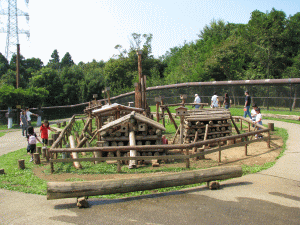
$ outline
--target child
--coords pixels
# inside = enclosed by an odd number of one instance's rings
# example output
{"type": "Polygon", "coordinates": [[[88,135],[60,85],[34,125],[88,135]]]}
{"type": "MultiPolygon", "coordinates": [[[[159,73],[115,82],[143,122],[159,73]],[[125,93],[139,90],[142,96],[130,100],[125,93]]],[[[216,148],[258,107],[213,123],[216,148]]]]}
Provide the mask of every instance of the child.
{"type": "MultiPolygon", "coordinates": [[[[260,112],[260,108],[256,108],[255,112],[256,110],[256,116],[255,123],[261,125],[262,125],[262,116],[260,112]]],[[[262,137],[260,134],[258,137],[257,133],[255,136],[257,140],[257,137],[262,138],[262,137]]],[[[258,130],[260,129],[259,127],[258,130]]]]}
{"type": "Polygon", "coordinates": [[[48,130],[50,130],[54,131],[50,128],[48,120],[44,120],[44,121],[40,128],[40,131],[43,144],[46,145],[48,144],[48,130]]]}
{"type": "Polygon", "coordinates": [[[257,116],[256,109],[258,108],[256,104],[254,104],[252,105],[253,109],[251,111],[252,121],[255,122],[256,120],[256,114],[257,116]]]}
{"type": "Polygon", "coordinates": [[[30,163],[31,162],[33,161],[33,153],[35,152],[36,146],[36,140],[37,140],[41,143],[42,143],[37,137],[37,136],[34,132],[34,130],[32,126],[29,126],[28,129],[28,134],[27,139],[28,137],[27,141],[28,139],[27,153],[31,155],[30,163]]]}

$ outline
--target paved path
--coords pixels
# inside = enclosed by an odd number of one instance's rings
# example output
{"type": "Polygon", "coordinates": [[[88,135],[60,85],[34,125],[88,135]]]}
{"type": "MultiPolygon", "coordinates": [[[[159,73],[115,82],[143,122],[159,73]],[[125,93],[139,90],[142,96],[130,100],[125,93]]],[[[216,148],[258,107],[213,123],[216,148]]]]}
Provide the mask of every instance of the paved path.
{"type": "MultiPolygon", "coordinates": [[[[183,191],[113,200],[88,199],[91,207],[87,209],[78,209],[75,204],[75,199],[67,199],[47,201],[45,196],[26,194],[0,189],[0,224],[296,224],[300,225],[300,151],[298,144],[300,125],[273,121],[277,127],[283,127],[288,130],[289,138],[284,156],[279,159],[274,167],[261,172],[222,182],[222,188],[217,191],[211,191],[204,187],[193,188],[183,191]]],[[[20,133],[12,132],[0,138],[0,155],[26,146],[26,140],[25,145],[20,133]]]]}

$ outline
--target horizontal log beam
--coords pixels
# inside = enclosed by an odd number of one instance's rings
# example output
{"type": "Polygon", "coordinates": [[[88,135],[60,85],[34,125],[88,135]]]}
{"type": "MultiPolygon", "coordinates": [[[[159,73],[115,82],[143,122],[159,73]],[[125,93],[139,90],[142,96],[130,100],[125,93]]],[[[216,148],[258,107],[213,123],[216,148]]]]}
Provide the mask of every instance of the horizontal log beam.
{"type": "Polygon", "coordinates": [[[268,138],[259,138],[261,139],[256,139],[254,140],[241,142],[236,144],[209,149],[199,153],[188,155],[177,155],[157,156],[146,156],[126,157],[115,157],[87,158],[67,159],[50,159],[50,162],[64,162],[68,163],[76,161],[80,162],[83,161],[98,161],[119,160],[149,160],[156,159],[160,160],[173,159],[183,159],[194,158],[200,156],[211,154],[215,152],[223,151],[230,148],[243,146],[246,144],[248,144],[260,141],[268,141],[268,138]]]}
{"type": "MultiPolygon", "coordinates": [[[[204,141],[194,143],[186,144],[164,145],[149,145],[127,146],[118,146],[100,147],[80,148],[76,148],[72,149],[72,152],[83,152],[104,151],[113,151],[122,150],[126,151],[133,150],[137,150],[139,151],[153,149],[155,150],[160,149],[168,150],[177,149],[191,149],[194,147],[200,147],[203,145],[213,144],[214,143],[223,141],[232,140],[249,136],[262,133],[267,132],[270,130],[268,129],[261,129],[263,130],[254,131],[246,133],[230,136],[223,137],[219,138],[211,139],[204,141]]],[[[48,151],[52,153],[58,153],[67,152],[71,151],[69,149],[61,148],[52,148],[48,151]]]]}
{"type": "Polygon", "coordinates": [[[161,188],[193,184],[211,181],[228,179],[242,176],[242,170],[241,166],[231,166],[229,167],[217,167],[208,169],[191,171],[178,173],[173,173],[155,176],[128,179],[110,180],[95,181],[73,182],[48,182],[47,187],[47,200],[66,198],[70,198],[86,196],[105,195],[119,193],[125,193],[137,191],[151,190],[161,188]]]}

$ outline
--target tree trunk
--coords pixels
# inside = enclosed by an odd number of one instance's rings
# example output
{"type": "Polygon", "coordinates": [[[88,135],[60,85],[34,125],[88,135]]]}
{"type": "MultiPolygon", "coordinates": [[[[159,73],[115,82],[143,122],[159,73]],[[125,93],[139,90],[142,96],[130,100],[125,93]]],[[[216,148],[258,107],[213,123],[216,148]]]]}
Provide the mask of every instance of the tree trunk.
{"type": "Polygon", "coordinates": [[[173,173],[148,177],[134,178],[130,179],[110,180],[95,181],[73,182],[48,182],[47,187],[47,200],[88,196],[103,195],[119,193],[125,193],[137,191],[141,191],[169,187],[193,184],[212,181],[221,180],[242,176],[242,170],[241,166],[232,166],[228,167],[221,167],[177,173],[173,173]]]}

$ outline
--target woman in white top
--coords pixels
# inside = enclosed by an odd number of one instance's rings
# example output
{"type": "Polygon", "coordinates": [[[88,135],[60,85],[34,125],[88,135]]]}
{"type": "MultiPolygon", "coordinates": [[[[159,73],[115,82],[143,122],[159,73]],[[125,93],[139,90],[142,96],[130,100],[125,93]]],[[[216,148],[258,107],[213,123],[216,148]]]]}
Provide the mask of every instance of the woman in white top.
{"type": "Polygon", "coordinates": [[[211,99],[211,108],[215,108],[219,107],[219,100],[216,92],[214,92],[214,94],[211,99]]]}

